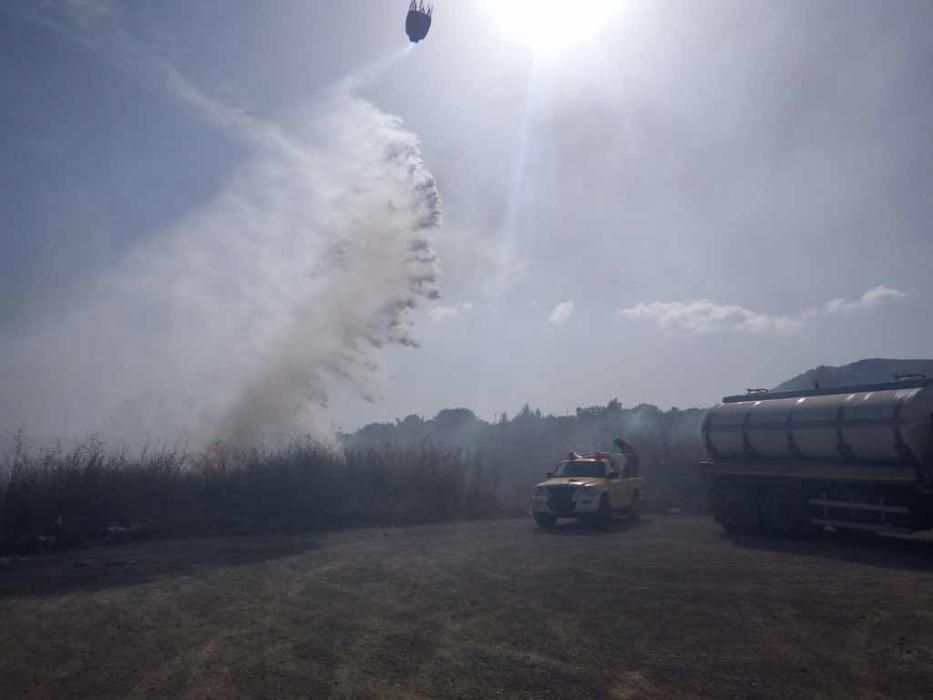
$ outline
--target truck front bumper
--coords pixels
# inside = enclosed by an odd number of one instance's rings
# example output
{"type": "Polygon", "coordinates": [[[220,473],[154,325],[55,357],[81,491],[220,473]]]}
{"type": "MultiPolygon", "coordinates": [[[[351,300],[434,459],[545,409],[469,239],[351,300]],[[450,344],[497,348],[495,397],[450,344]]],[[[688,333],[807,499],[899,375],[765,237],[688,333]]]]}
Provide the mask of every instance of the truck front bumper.
{"type": "Polygon", "coordinates": [[[540,514],[553,515],[559,517],[576,517],[595,513],[599,510],[601,493],[585,494],[575,494],[570,503],[554,503],[547,495],[541,496],[533,496],[531,502],[531,511],[533,515],[540,514]]]}

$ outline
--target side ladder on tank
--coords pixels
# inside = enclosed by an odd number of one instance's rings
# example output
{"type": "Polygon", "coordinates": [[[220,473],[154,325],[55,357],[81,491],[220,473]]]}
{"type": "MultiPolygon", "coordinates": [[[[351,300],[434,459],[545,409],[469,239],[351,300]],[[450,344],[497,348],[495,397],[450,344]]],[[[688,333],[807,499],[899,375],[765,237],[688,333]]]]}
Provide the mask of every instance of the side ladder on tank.
{"type": "Polygon", "coordinates": [[[879,532],[912,533],[910,525],[911,510],[908,506],[886,504],[883,494],[876,503],[866,503],[847,500],[839,500],[832,498],[825,491],[817,498],[809,498],[811,509],[811,522],[816,526],[879,532]]]}

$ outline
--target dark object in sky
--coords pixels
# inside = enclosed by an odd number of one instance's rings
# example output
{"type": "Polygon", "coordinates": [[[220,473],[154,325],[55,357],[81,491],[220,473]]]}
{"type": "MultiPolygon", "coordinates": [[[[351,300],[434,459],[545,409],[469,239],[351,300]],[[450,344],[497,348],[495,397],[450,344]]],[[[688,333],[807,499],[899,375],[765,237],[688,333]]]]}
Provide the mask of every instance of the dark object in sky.
{"type": "Polygon", "coordinates": [[[412,0],[409,9],[406,20],[406,32],[411,42],[416,43],[424,39],[429,31],[431,25],[433,10],[432,6],[425,7],[423,0],[412,0]]]}

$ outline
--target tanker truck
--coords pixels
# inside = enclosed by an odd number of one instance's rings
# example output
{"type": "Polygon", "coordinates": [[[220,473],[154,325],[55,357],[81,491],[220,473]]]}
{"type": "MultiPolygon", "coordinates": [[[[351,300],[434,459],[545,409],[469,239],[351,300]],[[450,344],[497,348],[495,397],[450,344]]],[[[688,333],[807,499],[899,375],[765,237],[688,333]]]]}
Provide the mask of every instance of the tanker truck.
{"type": "Polygon", "coordinates": [[[887,383],[800,391],[749,390],[745,395],[729,396],[706,414],[702,427],[702,438],[708,458],[699,467],[710,488],[710,506],[715,519],[729,533],[755,534],[764,533],[795,538],[831,528],[904,533],[933,528],[933,380],[913,375],[887,383]]]}

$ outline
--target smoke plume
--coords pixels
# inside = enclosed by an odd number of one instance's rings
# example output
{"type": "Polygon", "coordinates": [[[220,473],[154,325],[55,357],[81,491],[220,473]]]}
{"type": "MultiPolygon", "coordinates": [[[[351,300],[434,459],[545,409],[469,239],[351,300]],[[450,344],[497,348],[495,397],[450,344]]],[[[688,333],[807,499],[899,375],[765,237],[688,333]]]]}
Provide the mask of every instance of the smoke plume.
{"type": "Polygon", "coordinates": [[[414,345],[408,314],[423,299],[437,296],[437,267],[430,234],[440,223],[441,205],[435,181],[422,163],[417,140],[399,121],[342,88],[318,100],[301,134],[290,133],[212,101],[176,75],[168,84],[179,101],[250,146],[252,154],[213,199],[140,246],[89,287],[71,307],[28,328],[0,337],[0,428],[36,436],[97,433],[121,442],[186,440],[196,447],[218,440],[250,445],[297,434],[326,434],[326,382],[335,377],[350,382],[367,398],[378,396],[377,349],[390,344],[414,345]]]}

